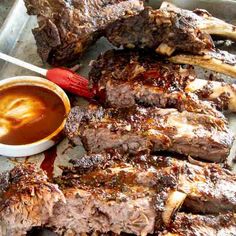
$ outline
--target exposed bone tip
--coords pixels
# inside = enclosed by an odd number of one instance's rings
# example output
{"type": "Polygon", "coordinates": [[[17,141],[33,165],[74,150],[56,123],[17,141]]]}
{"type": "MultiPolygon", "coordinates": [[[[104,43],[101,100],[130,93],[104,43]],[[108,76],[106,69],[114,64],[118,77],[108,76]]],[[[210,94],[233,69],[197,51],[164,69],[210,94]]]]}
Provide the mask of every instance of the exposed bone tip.
{"type": "Polygon", "coordinates": [[[166,205],[165,210],[162,214],[162,219],[165,225],[169,225],[173,216],[177,210],[181,207],[184,201],[187,196],[188,195],[182,192],[176,191],[174,191],[170,193],[166,202],[166,205]]]}

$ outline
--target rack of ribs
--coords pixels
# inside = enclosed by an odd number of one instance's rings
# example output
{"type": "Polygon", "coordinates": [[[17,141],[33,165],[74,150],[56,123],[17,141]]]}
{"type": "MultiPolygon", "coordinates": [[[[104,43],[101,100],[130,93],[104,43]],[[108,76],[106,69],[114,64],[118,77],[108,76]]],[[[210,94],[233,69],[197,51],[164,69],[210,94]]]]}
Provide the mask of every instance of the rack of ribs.
{"type": "Polygon", "coordinates": [[[225,52],[217,51],[210,35],[216,35],[236,40],[236,31],[234,26],[216,18],[211,16],[207,11],[196,9],[194,12],[178,8],[172,4],[164,2],[160,9],[154,10],[148,7],[144,9],[143,1],[135,0],[108,0],[104,1],[100,0],[66,2],[68,1],[25,0],[28,14],[37,16],[39,27],[33,30],[39,54],[43,60],[51,64],[67,64],[74,61],[91,45],[102,36],[106,36],[113,45],[131,48],[137,47],[142,48],[153,48],[157,53],[171,56],[175,51],[191,53],[190,60],[188,60],[189,54],[172,58],[171,60],[178,63],[184,63],[195,64],[236,77],[235,60],[232,60],[233,55],[226,54],[225,52]]]}
{"type": "Polygon", "coordinates": [[[53,64],[65,65],[75,60],[91,45],[99,38],[103,35],[103,31],[107,26],[110,23],[118,19],[121,19],[126,16],[138,14],[143,8],[143,2],[138,0],[89,0],[91,1],[83,0],[70,1],[62,0],[51,1],[45,0],[25,0],[25,6],[26,4],[28,14],[37,16],[39,27],[33,30],[34,35],[38,49],[38,53],[44,61],[53,64]]]}
{"type": "Polygon", "coordinates": [[[226,159],[229,153],[234,138],[223,119],[209,115],[184,111],[180,112],[175,109],[164,109],[153,107],[146,108],[137,106],[130,108],[119,108],[121,109],[112,108],[106,109],[92,105],[87,108],[73,107],[69,115],[65,127],[65,132],[68,138],[72,140],[75,144],[80,144],[80,137],[88,153],[97,153],[105,150],[116,149],[126,153],[136,153],[142,151],[154,152],[162,150],[170,151],[189,155],[210,161],[219,162],[226,159]]]}
{"type": "Polygon", "coordinates": [[[89,78],[91,85],[95,90],[98,98],[106,107],[130,107],[135,104],[139,104],[147,106],[156,106],[162,108],[174,107],[180,111],[186,110],[187,111],[208,114],[221,117],[221,113],[216,111],[212,103],[200,101],[203,100],[212,102],[221,110],[236,111],[236,86],[221,82],[215,81],[205,80],[197,78],[192,68],[188,68],[173,64],[162,59],[153,52],[140,50],[110,50],[99,56],[97,60],[93,61],[91,70],[89,74],[89,78]]]}

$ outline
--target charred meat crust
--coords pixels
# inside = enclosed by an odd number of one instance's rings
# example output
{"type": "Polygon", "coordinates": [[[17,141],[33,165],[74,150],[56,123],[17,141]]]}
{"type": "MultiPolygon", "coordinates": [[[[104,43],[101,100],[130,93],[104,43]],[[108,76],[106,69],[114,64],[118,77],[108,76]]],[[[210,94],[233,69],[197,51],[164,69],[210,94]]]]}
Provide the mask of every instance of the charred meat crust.
{"type": "Polygon", "coordinates": [[[80,137],[87,151],[91,153],[97,153],[106,150],[113,149],[117,149],[125,153],[136,153],[141,151],[156,152],[154,151],[166,150],[198,157],[205,160],[218,162],[223,160],[227,157],[233,141],[233,136],[223,120],[209,115],[187,112],[185,111],[181,113],[174,109],[145,108],[141,107],[136,107],[121,109],[115,109],[111,108],[107,109],[99,108],[95,106],[90,106],[90,108],[82,109],[75,107],[72,109],[65,127],[65,133],[72,141],[76,140],[80,137]],[[81,114],[86,114],[81,117],[81,114]]]}
{"type": "Polygon", "coordinates": [[[99,0],[89,1],[83,0],[69,1],[34,0],[24,0],[27,8],[28,14],[37,16],[39,27],[33,30],[39,54],[43,60],[51,64],[59,64],[61,65],[72,61],[76,59],[93,43],[102,35],[101,33],[106,27],[110,23],[125,16],[138,14],[143,8],[143,2],[138,0],[99,0]]]}
{"type": "Polygon", "coordinates": [[[173,4],[168,2],[163,2],[161,5],[160,9],[169,11],[173,11],[180,14],[188,19],[189,23],[202,30],[202,31],[214,36],[215,35],[218,37],[227,38],[235,41],[236,39],[236,28],[235,26],[217,18],[213,17],[209,12],[204,9],[196,9],[192,11],[184,9],[179,8],[173,4]]]}
{"type": "Polygon", "coordinates": [[[204,33],[197,27],[196,27],[189,22],[188,18],[178,13],[159,9],[157,11],[150,8],[145,8],[140,14],[115,21],[109,25],[106,31],[106,37],[112,44],[118,47],[123,46],[129,48],[151,48],[162,54],[171,55],[175,50],[193,53],[194,54],[201,54],[205,51],[214,49],[214,44],[209,34],[204,33]]]}

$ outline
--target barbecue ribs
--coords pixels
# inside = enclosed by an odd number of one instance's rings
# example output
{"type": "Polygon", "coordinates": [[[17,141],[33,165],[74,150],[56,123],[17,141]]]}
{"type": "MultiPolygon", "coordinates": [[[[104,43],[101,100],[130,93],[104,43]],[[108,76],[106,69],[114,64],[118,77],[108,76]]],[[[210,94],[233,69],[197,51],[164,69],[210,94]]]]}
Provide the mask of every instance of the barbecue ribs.
{"type": "Polygon", "coordinates": [[[127,153],[136,153],[142,151],[149,151],[153,152],[162,150],[166,150],[194,156],[205,160],[219,162],[223,160],[228,156],[233,140],[233,136],[225,123],[222,119],[213,116],[185,111],[179,112],[175,109],[167,109],[134,107],[127,109],[112,109],[104,109],[92,105],[85,109],[77,107],[72,108],[65,127],[65,131],[67,135],[75,144],[79,144],[81,139],[87,151],[91,153],[97,153],[102,151],[116,148],[117,149],[127,153]]]}
{"type": "Polygon", "coordinates": [[[44,0],[24,0],[28,11],[28,14],[37,16],[39,27],[33,30],[39,54],[43,60],[51,64],[60,64],[62,65],[66,63],[71,62],[76,59],[92,44],[102,35],[102,31],[106,28],[107,25],[115,20],[120,19],[128,15],[134,15],[139,13],[143,8],[143,2],[138,0],[78,0],[72,1],[58,0],[54,1],[44,0]]]}
{"type": "Polygon", "coordinates": [[[144,9],[140,14],[117,20],[109,25],[106,32],[106,36],[110,42],[116,46],[122,46],[130,48],[138,47],[143,48],[152,48],[158,53],[170,56],[172,54],[177,51],[187,52],[193,54],[203,54],[208,51],[213,51],[215,47],[210,35],[215,35],[236,40],[236,27],[223,21],[211,16],[207,11],[198,9],[197,8],[194,12],[178,8],[171,4],[164,2],[159,10],[155,10],[148,8],[144,9]]]}
{"type": "MultiPolygon", "coordinates": [[[[199,212],[208,213],[216,213],[236,210],[236,200],[235,196],[236,190],[234,186],[236,180],[235,176],[224,170],[216,165],[207,164],[203,167],[193,165],[186,162],[167,157],[158,157],[146,155],[127,157],[111,154],[97,154],[95,155],[85,156],[73,162],[73,168],[64,170],[63,176],[56,179],[66,197],[67,203],[58,204],[54,209],[54,215],[49,221],[49,226],[54,228],[58,232],[62,232],[69,229],[77,235],[83,232],[97,231],[103,233],[110,231],[119,234],[122,232],[131,233],[138,235],[144,235],[165,228],[165,225],[169,227],[176,212],[186,200],[198,198],[202,205],[194,204],[189,208],[199,212]],[[218,204],[224,201],[229,203],[230,208],[224,208],[223,204],[218,204]],[[231,185],[223,192],[225,181],[231,185]],[[222,180],[217,178],[221,176],[222,180]]],[[[180,221],[181,217],[177,215],[177,221],[180,221]]],[[[187,218],[192,216],[184,214],[187,218]]]]}
{"type": "Polygon", "coordinates": [[[97,96],[102,103],[109,107],[132,107],[135,103],[147,106],[156,106],[162,108],[168,108],[173,107],[181,111],[185,110],[188,111],[213,115],[218,117],[222,117],[221,113],[216,111],[214,107],[210,103],[201,101],[202,100],[212,101],[221,110],[225,110],[236,111],[235,103],[236,99],[236,86],[213,81],[209,81],[196,78],[194,71],[190,68],[184,68],[179,65],[175,65],[162,60],[154,53],[147,51],[111,50],[99,56],[97,60],[93,61],[89,77],[91,84],[96,91],[97,96]],[[195,93],[202,99],[200,100],[194,94],[195,93]]]}

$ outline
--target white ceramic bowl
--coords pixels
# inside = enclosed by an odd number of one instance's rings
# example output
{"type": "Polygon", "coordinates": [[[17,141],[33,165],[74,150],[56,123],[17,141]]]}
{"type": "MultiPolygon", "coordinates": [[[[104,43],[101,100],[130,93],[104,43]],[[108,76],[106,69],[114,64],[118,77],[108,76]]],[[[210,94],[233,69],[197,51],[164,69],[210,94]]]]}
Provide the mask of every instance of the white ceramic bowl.
{"type": "MultiPolygon", "coordinates": [[[[19,145],[12,145],[0,144],[0,155],[12,157],[17,157],[28,156],[36,154],[44,151],[48,149],[57,143],[63,137],[62,132],[66,121],[66,117],[65,118],[62,123],[53,133],[46,137],[38,141],[29,144],[19,145]]],[[[18,76],[16,77],[8,78],[0,81],[0,91],[3,89],[8,88],[12,86],[23,85],[34,85],[46,88],[55,93],[60,97],[64,104],[66,112],[66,116],[70,112],[70,102],[66,94],[60,87],[53,83],[45,79],[40,77],[30,76],[18,76]]]]}

